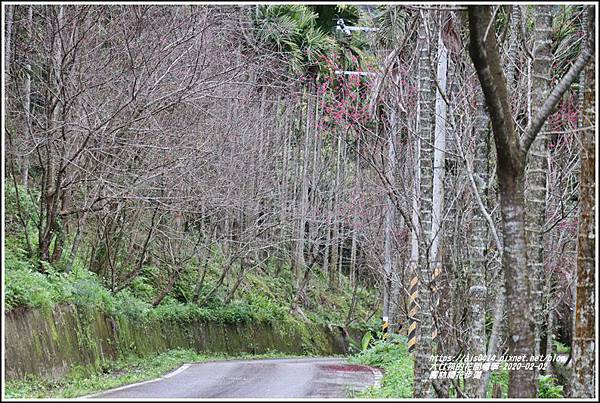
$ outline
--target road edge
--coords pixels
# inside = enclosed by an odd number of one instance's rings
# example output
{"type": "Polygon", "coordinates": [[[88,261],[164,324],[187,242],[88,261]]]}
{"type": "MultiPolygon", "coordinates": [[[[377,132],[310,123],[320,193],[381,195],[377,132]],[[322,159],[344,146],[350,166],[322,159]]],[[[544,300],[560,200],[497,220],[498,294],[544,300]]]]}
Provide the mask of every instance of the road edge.
{"type": "Polygon", "coordinates": [[[175,369],[160,377],[148,380],[135,383],[129,384],[106,390],[96,392],[82,396],[74,398],[74,400],[80,400],[92,398],[102,394],[119,391],[122,390],[137,386],[155,382],[161,380],[170,378],[184,371],[190,367],[193,363],[185,363],[175,369]]]}
{"type": "MultiPolygon", "coordinates": [[[[157,378],[138,382],[96,392],[75,398],[72,400],[81,400],[93,398],[103,394],[123,390],[137,386],[148,384],[173,377],[183,372],[196,363],[184,363],[172,371],[171,371],[157,378]]],[[[373,376],[373,384],[366,386],[378,388],[382,387],[382,380],[384,376],[384,372],[379,368],[366,365],[362,365],[369,369],[373,376]]],[[[242,362],[247,360],[238,360],[242,362]]],[[[214,360],[218,362],[222,360],[214,360]]],[[[261,361],[259,359],[255,361],[261,361]]]]}
{"type": "Polygon", "coordinates": [[[382,387],[382,380],[384,376],[383,372],[381,369],[374,367],[369,366],[370,369],[373,374],[375,380],[372,386],[378,388],[382,387]]]}

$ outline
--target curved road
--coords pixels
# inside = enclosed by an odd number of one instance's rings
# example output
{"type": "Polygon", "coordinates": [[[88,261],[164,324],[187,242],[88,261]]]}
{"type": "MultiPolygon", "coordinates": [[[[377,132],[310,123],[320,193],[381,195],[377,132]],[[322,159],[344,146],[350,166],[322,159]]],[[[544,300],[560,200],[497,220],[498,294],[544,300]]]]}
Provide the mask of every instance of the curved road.
{"type": "Polygon", "coordinates": [[[344,358],[301,358],[299,359],[276,359],[217,361],[184,365],[178,369],[158,379],[126,386],[90,396],[94,398],[275,398],[346,398],[349,392],[356,391],[377,383],[381,377],[380,370],[366,366],[346,364],[344,358]]]}

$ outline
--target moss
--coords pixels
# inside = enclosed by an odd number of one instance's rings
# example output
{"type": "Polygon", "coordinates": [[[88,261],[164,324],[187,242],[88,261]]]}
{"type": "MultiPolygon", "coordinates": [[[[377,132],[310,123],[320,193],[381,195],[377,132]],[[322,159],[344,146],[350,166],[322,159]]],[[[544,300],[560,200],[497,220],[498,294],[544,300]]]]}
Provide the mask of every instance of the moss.
{"type": "MultiPolygon", "coordinates": [[[[62,376],[71,365],[79,365],[95,368],[105,366],[108,361],[131,354],[145,356],[172,348],[192,348],[198,351],[207,351],[237,353],[242,352],[255,353],[275,350],[291,353],[328,354],[342,351],[338,343],[339,329],[326,329],[313,323],[329,323],[346,315],[347,306],[343,302],[350,299],[347,279],[342,278],[340,290],[334,294],[327,290],[325,277],[317,273],[308,290],[313,305],[305,310],[312,323],[308,323],[289,313],[290,300],[293,296],[293,281],[290,267],[283,262],[268,262],[267,272],[248,273],[232,301],[224,306],[217,291],[210,300],[203,300],[204,306],[183,302],[190,293],[189,284],[177,284],[177,291],[169,294],[157,308],[151,307],[154,275],[161,271],[157,268],[145,267],[133,287],[113,294],[104,287],[100,278],[86,269],[81,262],[76,261],[70,273],[61,272],[61,263],[54,266],[47,265],[47,274],[37,273],[38,262],[27,257],[21,240],[14,237],[6,241],[7,303],[9,311],[4,314],[8,324],[6,368],[9,378],[23,377],[27,373],[56,378],[62,376]],[[279,272],[278,277],[268,276],[268,272],[279,272]]],[[[207,289],[211,288],[220,271],[223,257],[219,250],[215,250],[206,279],[207,289]]],[[[368,299],[368,292],[359,288],[357,313],[362,313],[368,299]]]]}
{"type": "Polygon", "coordinates": [[[34,336],[32,339],[32,345],[34,350],[35,356],[42,357],[43,355],[42,349],[41,347],[41,343],[38,337],[34,336]]]}
{"type": "Polygon", "coordinates": [[[7,379],[22,379],[26,373],[53,378],[60,378],[69,367],[77,365],[92,371],[102,368],[112,359],[130,355],[145,356],[175,348],[194,349],[199,352],[230,353],[264,353],[270,351],[306,354],[330,354],[343,353],[339,346],[331,342],[333,337],[341,338],[338,329],[327,329],[320,326],[295,319],[289,319],[276,323],[233,324],[209,323],[199,320],[183,324],[177,321],[164,319],[140,323],[123,315],[109,316],[99,311],[77,308],[71,305],[63,305],[56,308],[54,314],[47,314],[36,311],[23,315],[8,315],[6,324],[10,330],[7,334],[7,379]],[[20,340],[23,334],[22,328],[30,328],[31,339],[20,340]]]}
{"type": "Polygon", "coordinates": [[[57,331],[57,329],[56,325],[54,321],[50,321],[50,327],[52,339],[56,344],[60,345],[60,340],[61,340],[57,331]]]}

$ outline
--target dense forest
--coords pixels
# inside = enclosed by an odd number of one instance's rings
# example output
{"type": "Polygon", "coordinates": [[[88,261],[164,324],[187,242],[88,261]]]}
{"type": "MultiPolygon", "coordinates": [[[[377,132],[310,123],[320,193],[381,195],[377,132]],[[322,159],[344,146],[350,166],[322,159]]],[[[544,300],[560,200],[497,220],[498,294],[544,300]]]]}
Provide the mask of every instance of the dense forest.
{"type": "Polygon", "coordinates": [[[360,327],[384,338],[396,332],[413,358],[413,397],[485,397],[494,374],[453,379],[432,377],[431,355],[548,356],[567,345],[568,365],[551,362],[543,368],[508,370],[508,397],[540,397],[540,379],[554,379],[566,396],[593,397],[595,388],[595,57],[596,7],[591,5],[482,5],[478,6],[402,5],[24,5],[4,6],[4,107],[4,310],[50,307],[62,303],[86,304],[138,314],[198,316],[229,320],[292,320],[360,327]]]}

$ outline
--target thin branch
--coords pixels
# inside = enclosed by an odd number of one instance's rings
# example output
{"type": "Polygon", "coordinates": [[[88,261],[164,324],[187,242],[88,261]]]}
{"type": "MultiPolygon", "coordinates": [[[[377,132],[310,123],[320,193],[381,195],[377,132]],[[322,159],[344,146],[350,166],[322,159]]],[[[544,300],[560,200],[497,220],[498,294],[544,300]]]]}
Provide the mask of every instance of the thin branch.
{"type": "Polygon", "coordinates": [[[569,70],[552,90],[542,105],[531,120],[527,127],[525,132],[522,137],[520,143],[520,148],[523,155],[526,155],[528,151],[543,125],[546,120],[550,115],[562,96],[569,88],[572,83],[578,78],[580,73],[591,58],[595,43],[594,34],[593,30],[588,33],[588,41],[584,41],[584,45],[578,57],[569,70]]]}

